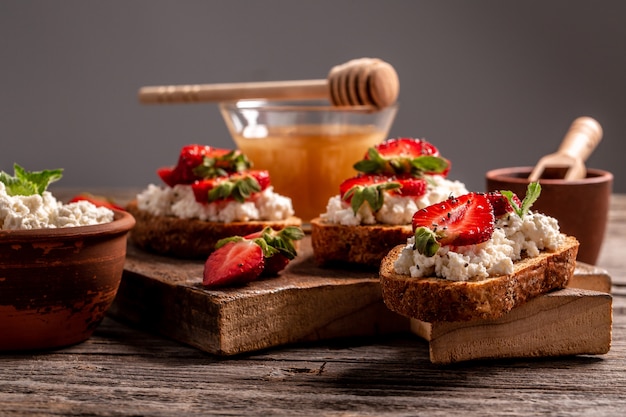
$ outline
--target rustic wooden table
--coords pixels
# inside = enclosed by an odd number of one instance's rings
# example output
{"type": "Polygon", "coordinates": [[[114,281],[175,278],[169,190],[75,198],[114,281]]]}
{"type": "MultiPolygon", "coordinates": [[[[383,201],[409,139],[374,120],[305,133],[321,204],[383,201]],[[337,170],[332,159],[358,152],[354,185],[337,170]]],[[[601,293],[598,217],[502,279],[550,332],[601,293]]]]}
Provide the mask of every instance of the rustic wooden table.
{"type": "Polygon", "coordinates": [[[607,269],[613,280],[614,314],[612,349],[608,354],[599,356],[470,362],[447,366],[432,365],[429,360],[427,343],[411,334],[321,342],[277,348],[230,358],[219,358],[173,341],[106,318],[91,339],[81,344],[52,352],[0,355],[0,416],[62,415],[67,416],[271,415],[327,415],[334,416],[395,415],[534,415],[538,414],[612,416],[623,415],[626,410],[626,207],[626,194],[613,197],[607,237],[597,266],[607,269]]]}

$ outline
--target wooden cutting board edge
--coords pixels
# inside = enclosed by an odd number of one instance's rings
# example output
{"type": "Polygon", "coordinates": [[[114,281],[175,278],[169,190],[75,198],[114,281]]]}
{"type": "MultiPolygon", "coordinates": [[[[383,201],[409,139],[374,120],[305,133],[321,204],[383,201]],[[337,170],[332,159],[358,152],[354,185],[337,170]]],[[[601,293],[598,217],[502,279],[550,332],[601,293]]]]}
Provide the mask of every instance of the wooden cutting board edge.
{"type": "MultiPolygon", "coordinates": [[[[156,332],[214,355],[229,356],[294,343],[412,331],[427,340],[424,334],[415,331],[415,322],[392,312],[385,307],[380,289],[377,272],[348,269],[336,269],[320,268],[314,264],[310,243],[307,238],[302,244],[300,254],[279,277],[259,281],[243,287],[212,291],[201,287],[203,261],[178,260],[151,254],[129,246],[123,279],[115,301],[108,312],[111,317],[149,331],[156,332]]],[[[611,278],[605,270],[579,262],[569,287],[610,292],[611,278]]]]}

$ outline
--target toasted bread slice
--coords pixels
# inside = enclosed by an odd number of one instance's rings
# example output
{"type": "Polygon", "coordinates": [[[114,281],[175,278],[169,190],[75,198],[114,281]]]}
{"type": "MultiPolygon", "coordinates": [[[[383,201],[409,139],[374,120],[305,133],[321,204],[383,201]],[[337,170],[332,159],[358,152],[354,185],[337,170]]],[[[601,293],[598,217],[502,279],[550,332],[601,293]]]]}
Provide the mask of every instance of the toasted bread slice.
{"type": "Polygon", "coordinates": [[[196,219],[183,219],[171,216],[156,216],[144,210],[138,209],[136,201],[131,201],[126,208],[135,218],[136,223],[129,236],[130,241],[142,249],[159,254],[188,259],[205,257],[214,251],[215,244],[221,239],[232,236],[244,236],[263,229],[268,226],[278,230],[288,226],[301,226],[301,220],[295,216],[283,221],[246,221],[225,223],[204,221],[196,219]]]}
{"type": "Polygon", "coordinates": [[[413,234],[411,225],[394,226],[390,225],[367,225],[349,226],[325,222],[319,218],[311,220],[311,237],[315,260],[319,265],[356,264],[366,267],[378,269],[382,260],[392,248],[404,242],[413,234]]]}
{"type": "Polygon", "coordinates": [[[391,250],[381,263],[380,276],[384,302],[389,309],[406,317],[429,322],[441,322],[466,321],[476,319],[494,319],[502,316],[512,309],[539,295],[546,293],[554,289],[565,287],[575,268],[579,242],[573,237],[567,236],[564,242],[557,250],[541,252],[537,257],[523,259],[514,263],[514,272],[509,275],[498,276],[476,281],[455,281],[437,278],[415,278],[395,273],[394,264],[405,245],[400,245],[391,250]]]}

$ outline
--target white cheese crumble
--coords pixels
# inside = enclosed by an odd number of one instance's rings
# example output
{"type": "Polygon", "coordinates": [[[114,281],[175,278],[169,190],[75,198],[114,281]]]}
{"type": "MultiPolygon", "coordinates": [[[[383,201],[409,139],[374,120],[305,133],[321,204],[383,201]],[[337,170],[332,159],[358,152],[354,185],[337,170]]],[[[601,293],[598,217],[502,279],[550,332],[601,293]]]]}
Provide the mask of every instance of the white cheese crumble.
{"type": "Polygon", "coordinates": [[[428,257],[420,254],[417,250],[413,250],[414,238],[408,238],[407,244],[394,264],[394,268],[397,273],[414,277],[438,277],[458,281],[465,281],[473,279],[484,279],[490,276],[507,275],[513,273],[513,263],[521,259],[523,255],[530,257],[537,257],[542,250],[556,250],[563,242],[565,237],[560,232],[558,221],[554,218],[540,213],[529,212],[522,218],[514,214],[506,215],[496,221],[494,232],[490,240],[477,245],[471,245],[455,247],[453,251],[450,246],[441,246],[434,256],[428,257]]]}
{"type": "Polygon", "coordinates": [[[81,201],[64,205],[60,202],[48,191],[44,191],[41,195],[37,194],[28,196],[11,196],[7,194],[5,184],[0,183],[0,230],[22,230],[52,228],[61,228],[92,225],[106,223],[113,221],[114,215],[113,211],[104,207],[98,207],[87,201],[81,201]]]}
{"type": "Polygon", "coordinates": [[[445,200],[451,196],[459,196],[469,192],[462,182],[449,180],[440,176],[429,176],[427,190],[423,196],[417,198],[413,197],[395,195],[386,193],[382,208],[374,213],[368,204],[363,204],[355,215],[349,204],[341,199],[339,195],[331,197],[327,203],[326,212],[320,215],[322,220],[332,223],[352,226],[374,224],[404,225],[411,224],[413,214],[420,209],[445,200]]]}
{"type": "Polygon", "coordinates": [[[240,203],[233,200],[212,202],[203,204],[196,201],[191,185],[178,184],[173,187],[161,187],[151,184],[137,196],[138,208],[157,216],[173,216],[185,219],[194,218],[205,221],[230,223],[236,221],[271,220],[284,220],[294,215],[294,212],[291,199],[274,192],[271,186],[256,194],[248,201],[240,203]]]}

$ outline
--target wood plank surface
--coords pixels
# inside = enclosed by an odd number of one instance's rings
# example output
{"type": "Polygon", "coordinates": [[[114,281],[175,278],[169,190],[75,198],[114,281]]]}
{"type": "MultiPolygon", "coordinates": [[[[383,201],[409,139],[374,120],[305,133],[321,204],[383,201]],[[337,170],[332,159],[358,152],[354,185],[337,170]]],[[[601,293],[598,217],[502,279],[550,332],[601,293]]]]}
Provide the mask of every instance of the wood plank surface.
{"type": "Polygon", "coordinates": [[[427,342],[407,334],[327,341],[295,345],[227,358],[220,358],[146,332],[135,330],[107,318],[88,342],[67,349],[41,354],[17,354],[0,356],[0,408],[2,416],[176,416],[242,415],[259,416],[403,416],[415,415],[444,416],[454,414],[469,416],[518,416],[541,415],[579,416],[621,416],[626,409],[626,316],[618,315],[615,322],[613,347],[607,355],[599,357],[584,356],[542,359],[515,359],[468,362],[446,366],[430,364],[427,342]]]}
{"type": "Polygon", "coordinates": [[[608,293],[571,288],[566,288],[535,298],[513,310],[504,316],[494,320],[475,320],[468,322],[444,322],[428,323],[418,320],[411,320],[411,330],[429,342],[429,355],[433,363],[443,364],[480,359],[567,356],[586,354],[591,355],[604,355],[610,350],[612,333],[612,297],[608,293]]]}
{"type": "Polygon", "coordinates": [[[608,270],[612,279],[613,313],[613,337],[610,351],[606,355],[547,358],[483,360],[440,365],[430,363],[428,343],[416,335],[405,333],[336,339],[293,344],[227,357],[213,355],[150,331],[106,318],[89,340],[81,344],[49,352],[0,354],[0,417],[52,416],[282,416],[436,416],[460,415],[467,416],[620,416],[626,413],[626,260],[626,196],[616,196],[621,211],[613,214],[598,265],[608,270]]]}
{"type": "MultiPolygon", "coordinates": [[[[409,330],[411,321],[388,310],[384,305],[377,271],[367,270],[321,268],[315,264],[309,235],[301,243],[298,256],[278,277],[259,280],[242,286],[210,291],[202,286],[203,261],[182,260],[152,254],[129,246],[123,279],[115,301],[109,312],[110,316],[159,333],[213,354],[222,355],[233,355],[292,343],[345,337],[368,336],[409,330]]],[[[600,285],[602,289],[610,289],[610,278],[591,266],[581,263],[576,270],[575,284],[590,288],[600,285]]],[[[464,355],[452,355],[461,360],[474,359],[495,353],[476,350],[472,352],[466,350],[464,355]]],[[[532,352],[526,353],[516,345],[516,349],[500,349],[499,356],[529,356],[532,352]]],[[[435,349],[431,356],[436,360],[449,354],[435,349]]],[[[534,318],[533,312],[525,309],[528,321],[534,318]]],[[[560,306],[554,306],[551,314],[560,314],[560,306]]],[[[531,351],[536,351],[537,346],[527,345],[531,351]]],[[[596,351],[579,351],[576,353],[595,353],[596,351]]],[[[519,316],[516,323],[524,321],[519,316]]],[[[570,332],[564,326],[562,332],[570,332]]]]}
{"type": "Polygon", "coordinates": [[[259,280],[240,287],[209,290],[201,286],[203,261],[180,260],[148,253],[133,247],[129,247],[123,280],[114,303],[110,310],[111,316],[157,332],[210,353],[221,355],[232,355],[291,343],[344,337],[367,336],[409,330],[409,321],[387,309],[383,302],[377,271],[368,270],[320,268],[314,263],[309,235],[301,242],[299,254],[278,277],[259,280]]]}

